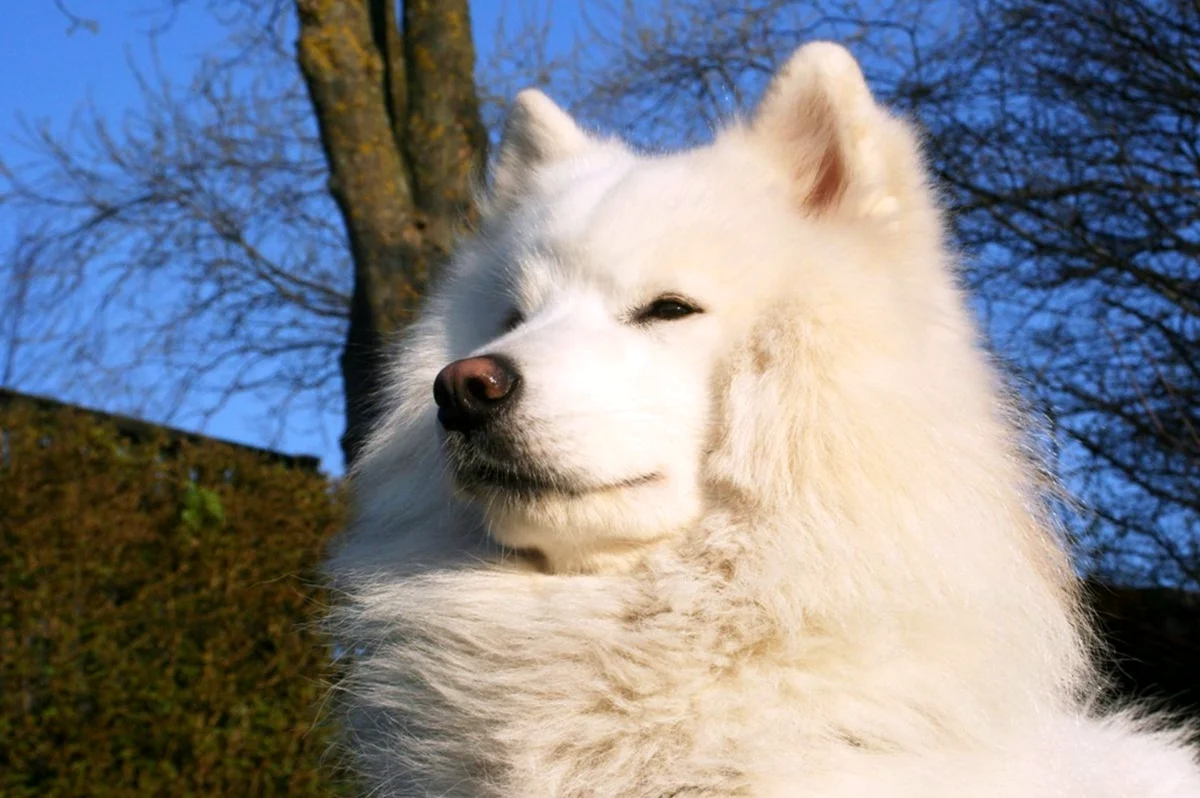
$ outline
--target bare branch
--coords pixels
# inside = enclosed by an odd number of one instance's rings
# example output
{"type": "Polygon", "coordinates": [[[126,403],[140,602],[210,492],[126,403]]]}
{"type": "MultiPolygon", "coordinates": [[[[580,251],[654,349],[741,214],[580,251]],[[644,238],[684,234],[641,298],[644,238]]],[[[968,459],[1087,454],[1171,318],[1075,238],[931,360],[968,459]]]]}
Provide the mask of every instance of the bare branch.
{"type": "Polygon", "coordinates": [[[83,17],[76,14],[65,4],[64,0],[53,0],[56,9],[67,19],[69,24],[66,32],[68,36],[72,35],[79,30],[82,29],[94,35],[99,33],[99,22],[93,18],[83,17]]]}

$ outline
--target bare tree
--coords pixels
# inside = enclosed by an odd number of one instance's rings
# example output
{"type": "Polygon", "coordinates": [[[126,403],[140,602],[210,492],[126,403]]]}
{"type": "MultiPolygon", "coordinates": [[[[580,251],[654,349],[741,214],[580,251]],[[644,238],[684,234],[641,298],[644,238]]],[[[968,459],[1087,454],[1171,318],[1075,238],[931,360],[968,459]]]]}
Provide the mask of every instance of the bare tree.
{"type": "Polygon", "coordinates": [[[1059,436],[1062,475],[1084,502],[1075,530],[1092,567],[1124,579],[1200,586],[1200,6],[1191,0],[989,0],[976,7],[965,36],[931,58],[909,77],[905,90],[930,132],[933,155],[956,204],[959,239],[977,255],[975,267],[1008,350],[1020,359],[1035,397],[1052,419],[1059,436]]]}
{"type": "Polygon", "coordinates": [[[482,173],[487,143],[475,88],[473,44],[466,0],[405,0],[402,25],[398,27],[393,0],[295,0],[300,22],[298,57],[314,107],[330,169],[330,187],[345,222],[354,263],[354,286],[347,342],[341,359],[346,398],[347,426],[342,448],[351,461],[372,414],[371,401],[377,390],[382,340],[404,324],[435,268],[450,250],[459,224],[471,216],[471,182],[482,173]]]}
{"type": "Polygon", "coordinates": [[[706,2],[702,0],[661,0],[656,4],[613,1],[586,4],[584,36],[587,44],[572,63],[560,66],[556,81],[567,86],[573,109],[588,119],[618,127],[635,140],[651,147],[671,147],[710,138],[714,130],[748,106],[749,99],[757,95],[777,67],[800,43],[817,38],[835,39],[851,47],[861,59],[870,62],[872,83],[887,95],[929,44],[951,35],[956,17],[933,13],[939,4],[930,0],[753,0],[746,2],[706,2]]]}
{"type": "MultiPolygon", "coordinates": [[[[342,446],[349,462],[370,419],[382,340],[403,324],[432,272],[449,249],[459,224],[470,219],[470,185],[481,174],[487,141],[474,89],[474,54],[466,0],[404,2],[402,21],[389,0],[223,0],[212,7],[227,23],[231,38],[181,91],[156,73],[140,76],[142,104],[115,124],[98,110],[86,107],[66,133],[26,126],[27,162],[0,164],[0,203],[22,221],[8,259],[5,383],[48,382],[69,395],[142,394],[134,409],[167,416],[185,401],[207,417],[243,391],[268,390],[281,418],[294,400],[329,408],[343,392],[347,423],[342,446]]],[[[185,0],[167,0],[154,27],[165,28],[185,0]]]]}
{"type": "MultiPolygon", "coordinates": [[[[202,415],[212,414],[237,392],[282,387],[275,395],[282,411],[293,397],[323,403],[337,390],[336,357],[349,303],[351,281],[343,236],[325,186],[327,171],[302,85],[277,70],[231,71],[216,57],[202,65],[190,86],[176,87],[156,72],[139,75],[142,104],[115,121],[93,107],[83,107],[66,133],[26,124],[24,139],[32,160],[0,165],[0,204],[20,221],[21,231],[8,254],[6,384],[49,383],[65,394],[90,398],[115,392],[141,393],[133,409],[169,416],[187,396],[198,395],[202,415]]],[[[276,65],[280,55],[262,51],[254,57],[276,65]]]]}

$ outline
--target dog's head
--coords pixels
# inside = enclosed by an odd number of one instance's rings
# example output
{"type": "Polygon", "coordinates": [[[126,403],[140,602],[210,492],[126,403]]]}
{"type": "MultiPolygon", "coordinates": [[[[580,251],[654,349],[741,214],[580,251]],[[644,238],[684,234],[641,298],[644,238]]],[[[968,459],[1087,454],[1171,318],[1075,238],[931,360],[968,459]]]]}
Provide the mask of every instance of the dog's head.
{"type": "Polygon", "coordinates": [[[724,132],[709,146],[677,154],[647,156],[587,134],[566,114],[536,90],[518,95],[504,134],[480,231],[461,250],[408,345],[397,374],[403,401],[377,437],[427,440],[458,495],[483,512],[490,535],[505,546],[541,551],[556,569],[598,569],[687,529],[703,511],[715,479],[749,492],[781,490],[797,478],[794,447],[784,447],[800,426],[823,421],[805,417],[803,397],[834,359],[879,343],[886,350],[911,334],[888,304],[914,272],[898,273],[890,261],[919,260],[914,251],[939,251],[936,216],[928,199],[915,145],[906,127],[876,106],[852,57],[838,46],[817,43],[801,49],[778,75],[751,119],[724,132]],[[834,330],[841,343],[826,345],[819,334],[773,324],[781,318],[808,320],[811,330],[834,330]],[[787,375],[783,383],[764,376],[775,365],[787,375]]]}

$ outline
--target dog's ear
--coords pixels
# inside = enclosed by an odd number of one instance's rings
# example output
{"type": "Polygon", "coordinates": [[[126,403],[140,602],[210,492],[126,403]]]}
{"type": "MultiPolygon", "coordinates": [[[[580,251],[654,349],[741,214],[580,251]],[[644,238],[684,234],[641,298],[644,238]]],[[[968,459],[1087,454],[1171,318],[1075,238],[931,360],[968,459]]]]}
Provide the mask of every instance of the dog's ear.
{"type": "Polygon", "coordinates": [[[494,162],[492,177],[492,198],[503,198],[518,195],[526,185],[530,175],[538,167],[583,151],[592,145],[592,139],[578,125],[571,116],[540,91],[535,89],[525,89],[515,96],[504,127],[498,152],[494,162]]]}
{"type": "Polygon", "coordinates": [[[797,203],[807,213],[818,214],[838,212],[862,216],[885,216],[904,206],[910,194],[924,191],[924,174],[914,136],[905,124],[894,118],[876,104],[854,57],[843,46],[817,41],[799,48],[773,79],[750,124],[750,133],[788,173],[797,203]]]}

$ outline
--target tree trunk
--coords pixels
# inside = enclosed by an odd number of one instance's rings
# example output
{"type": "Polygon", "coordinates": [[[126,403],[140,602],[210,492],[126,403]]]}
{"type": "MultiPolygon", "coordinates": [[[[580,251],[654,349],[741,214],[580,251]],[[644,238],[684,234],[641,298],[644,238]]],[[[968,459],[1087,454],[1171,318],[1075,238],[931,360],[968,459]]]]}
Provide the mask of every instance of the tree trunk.
{"type": "Polygon", "coordinates": [[[343,216],[355,269],[353,295],[346,346],[341,359],[346,405],[346,428],[341,441],[347,465],[352,465],[373,418],[385,360],[387,339],[408,321],[427,283],[449,251],[457,229],[471,214],[471,182],[483,169],[488,139],[480,116],[473,71],[475,58],[466,0],[409,0],[404,3],[403,28],[398,27],[394,0],[295,0],[299,15],[298,60],[312,100],[330,170],[330,189],[343,216]]]}

